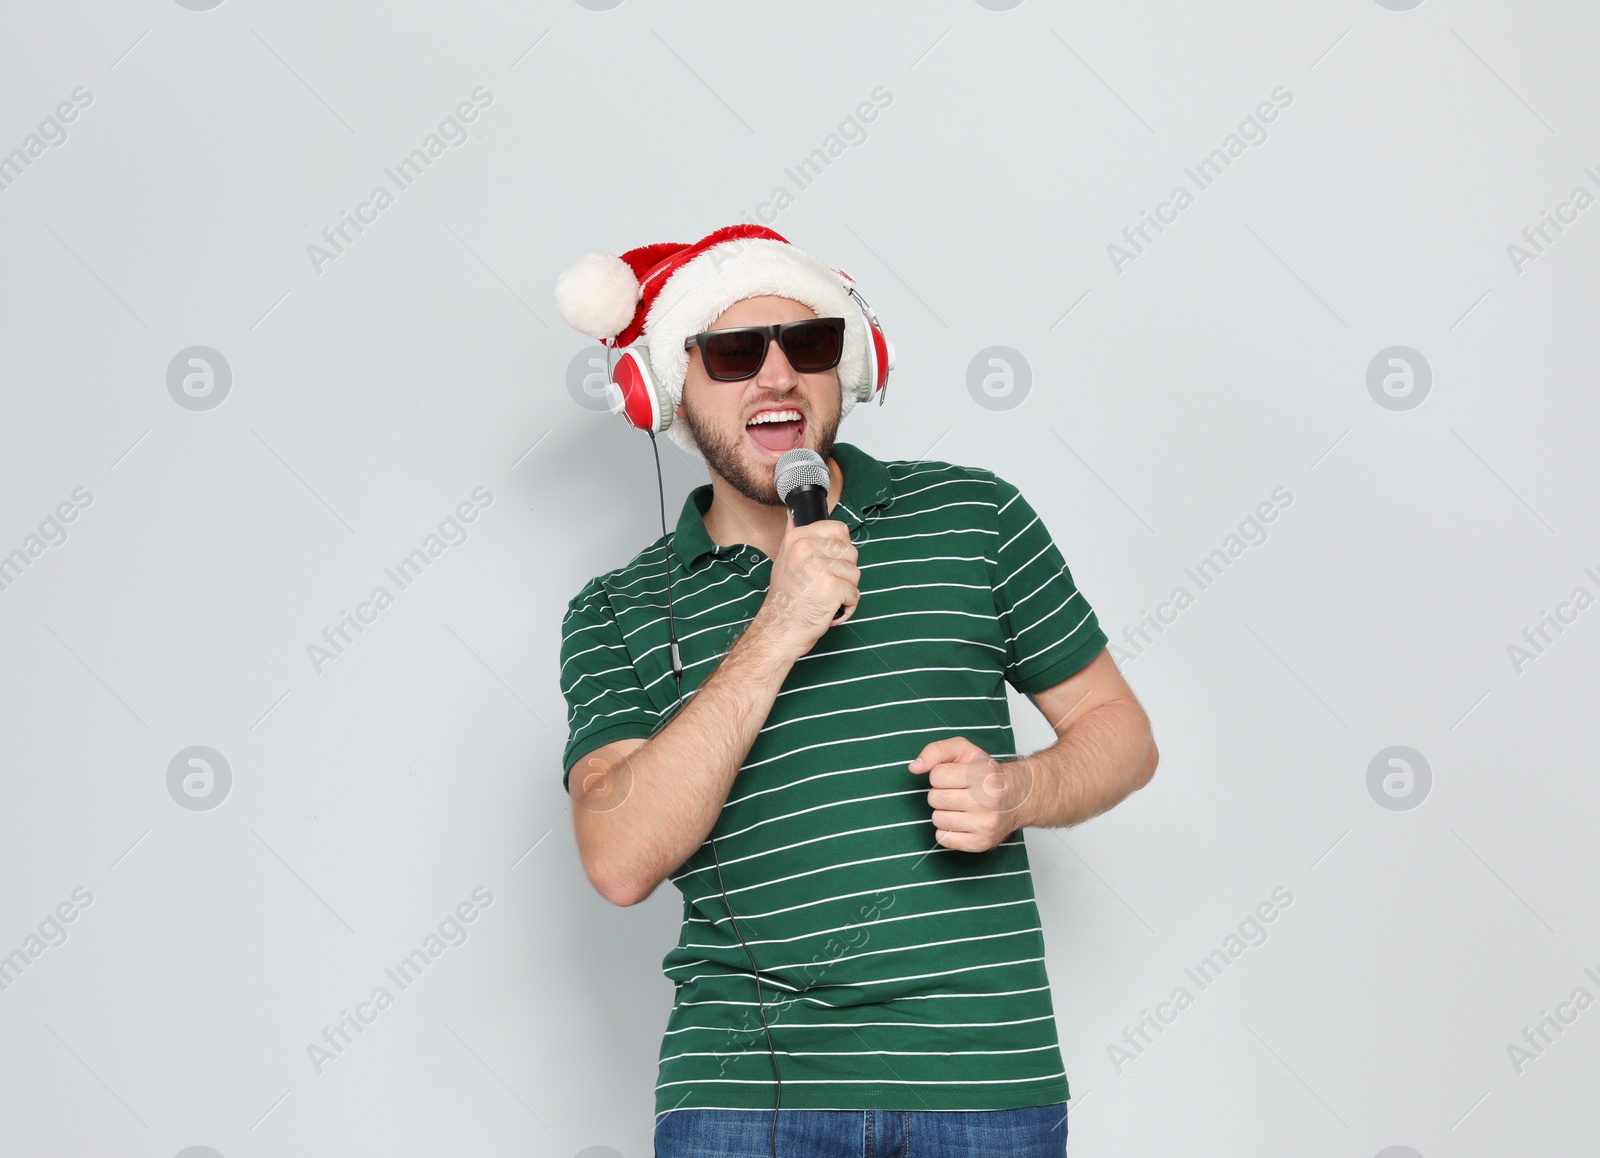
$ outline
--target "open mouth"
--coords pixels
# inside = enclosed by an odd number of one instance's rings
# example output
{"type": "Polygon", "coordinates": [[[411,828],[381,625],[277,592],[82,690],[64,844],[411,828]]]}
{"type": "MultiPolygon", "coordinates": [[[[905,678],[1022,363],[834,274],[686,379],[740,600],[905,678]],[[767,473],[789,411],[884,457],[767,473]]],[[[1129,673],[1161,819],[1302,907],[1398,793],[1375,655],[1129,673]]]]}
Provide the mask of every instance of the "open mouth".
{"type": "Polygon", "coordinates": [[[754,415],[746,427],[747,435],[756,446],[765,452],[778,454],[802,445],[805,432],[805,421],[801,411],[793,408],[775,408],[761,411],[754,415]]]}

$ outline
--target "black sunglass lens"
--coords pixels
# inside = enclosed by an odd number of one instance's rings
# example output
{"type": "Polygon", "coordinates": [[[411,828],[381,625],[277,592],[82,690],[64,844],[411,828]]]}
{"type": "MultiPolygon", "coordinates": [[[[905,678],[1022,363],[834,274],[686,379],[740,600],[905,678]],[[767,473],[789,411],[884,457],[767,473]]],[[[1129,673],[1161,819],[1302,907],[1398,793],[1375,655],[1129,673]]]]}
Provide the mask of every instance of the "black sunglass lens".
{"type": "Polygon", "coordinates": [[[767,341],[765,334],[745,331],[730,331],[707,335],[704,352],[708,372],[715,378],[734,379],[749,377],[758,370],[764,357],[767,341]]]}
{"type": "Polygon", "coordinates": [[[831,368],[839,359],[842,349],[842,335],[836,327],[821,319],[801,324],[784,331],[782,345],[785,355],[794,369],[800,372],[818,372],[831,368]]]}

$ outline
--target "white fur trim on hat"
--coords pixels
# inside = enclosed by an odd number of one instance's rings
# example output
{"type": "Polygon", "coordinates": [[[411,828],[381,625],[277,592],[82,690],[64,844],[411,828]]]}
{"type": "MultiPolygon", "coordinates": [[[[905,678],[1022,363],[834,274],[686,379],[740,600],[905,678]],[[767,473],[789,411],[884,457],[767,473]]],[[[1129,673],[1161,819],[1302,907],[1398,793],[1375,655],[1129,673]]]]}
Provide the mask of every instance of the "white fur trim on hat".
{"type": "MultiPolygon", "coordinates": [[[[731,305],[750,296],[775,295],[799,301],[820,316],[840,316],[846,323],[843,351],[837,371],[841,387],[841,418],[855,406],[857,389],[867,374],[867,324],[858,305],[850,298],[836,272],[822,262],[790,244],[765,238],[728,240],[708,249],[673,273],[661,289],[645,321],[644,336],[653,373],[676,407],[681,397],[688,359],[683,340],[705,329],[731,305]]],[[[665,433],[688,452],[700,453],[686,422],[673,418],[665,433]]]]}
{"type": "Polygon", "coordinates": [[[618,256],[589,252],[559,276],[554,295],[560,314],[572,327],[589,336],[604,340],[618,335],[633,318],[641,293],[641,288],[631,268],[618,256]]]}

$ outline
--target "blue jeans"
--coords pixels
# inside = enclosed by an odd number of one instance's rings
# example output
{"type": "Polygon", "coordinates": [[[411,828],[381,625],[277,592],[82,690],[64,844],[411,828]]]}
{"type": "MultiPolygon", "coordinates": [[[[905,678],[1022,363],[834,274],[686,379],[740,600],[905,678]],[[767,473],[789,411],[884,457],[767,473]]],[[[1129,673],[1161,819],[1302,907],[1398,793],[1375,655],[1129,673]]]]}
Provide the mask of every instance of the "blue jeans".
{"type": "MultiPolygon", "coordinates": [[[[1039,1107],[990,1111],[779,1110],[776,1142],[778,1158],[1062,1158],[1066,1153],[1066,1101],[1039,1107]]],[[[690,1109],[666,1112],[656,1120],[654,1143],[656,1158],[770,1158],[773,1110],[690,1109]]]]}

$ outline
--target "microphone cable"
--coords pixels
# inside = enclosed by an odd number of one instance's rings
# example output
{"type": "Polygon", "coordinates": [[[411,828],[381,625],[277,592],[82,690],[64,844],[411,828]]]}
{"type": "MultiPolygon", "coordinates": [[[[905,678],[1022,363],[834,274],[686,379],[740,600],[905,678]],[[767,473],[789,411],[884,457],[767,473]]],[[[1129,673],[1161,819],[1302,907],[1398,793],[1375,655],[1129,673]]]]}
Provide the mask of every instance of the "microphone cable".
{"type": "MultiPolygon", "coordinates": [[[[781,1108],[781,1075],[765,1011],[759,970],[749,946],[744,939],[731,909],[722,876],[715,838],[707,837],[713,854],[720,893],[732,927],[749,960],[752,976],[755,981],[759,1008],[776,1084],[776,1095],[770,1135],[771,1158],[777,1158],[776,1136],[779,1112],[781,1108]]],[[[682,665],[676,638],[673,609],[671,548],[666,525],[663,483],[658,446],[654,432],[647,431],[650,437],[658,481],[658,495],[663,536],[664,565],[667,579],[667,612],[670,660],[675,683],[679,711],[684,702],[681,684],[682,665]]]]}

